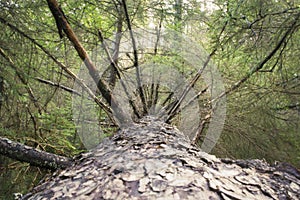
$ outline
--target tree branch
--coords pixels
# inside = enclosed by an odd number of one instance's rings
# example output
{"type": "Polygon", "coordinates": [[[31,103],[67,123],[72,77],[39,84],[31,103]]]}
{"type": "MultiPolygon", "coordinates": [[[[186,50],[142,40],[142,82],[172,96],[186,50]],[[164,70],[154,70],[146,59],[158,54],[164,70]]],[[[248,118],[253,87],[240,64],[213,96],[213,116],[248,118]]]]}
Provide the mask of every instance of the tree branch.
{"type": "Polygon", "coordinates": [[[48,56],[60,67],[76,81],[89,95],[96,103],[100,107],[104,110],[113,123],[116,124],[112,116],[111,115],[112,113],[110,108],[96,96],[95,95],[91,89],[80,79],[78,78],[76,74],[75,74],[67,67],[62,63],[55,58],[45,47],[40,44],[34,39],[26,34],[15,26],[8,22],[4,19],[0,17],[0,22],[6,25],[12,29],[14,31],[18,33],[22,36],[26,38],[31,41],[31,42],[37,46],[48,56]]]}
{"type": "Polygon", "coordinates": [[[133,48],[134,62],[134,66],[136,70],[136,75],[137,83],[139,94],[140,97],[143,105],[143,110],[144,114],[147,113],[147,107],[144,92],[141,84],[140,70],[138,62],[138,55],[137,51],[136,42],[133,33],[129,16],[127,7],[126,0],[122,0],[123,5],[126,19],[127,24],[132,42],[133,48]]]}
{"type": "Polygon", "coordinates": [[[68,38],[73,44],[79,56],[82,60],[89,71],[90,76],[92,77],[103,97],[106,101],[112,107],[121,121],[126,121],[126,118],[124,112],[120,106],[116,101],[113,96],[112,92],[109,87],[101,78],[98,71],[88,55],[86,51],[78,39],[64,15],[61,8],[56,0],[47,0],[49,9],[50,9],[56,21],[59,21],[61,25],[63,30],[68,38]]]}
{"type": "Polygon", "coordinates": [[[50,85],[56,87],[60,88],[68,92],[73,93],[80,96],[82,95],[81,93],[71,88],[65,86],[58,83],[50,82],[52,81],[42,79],[38,77],[36,78],[34,78],[38,81],[42,83],[50,85]]]}
{"type": "Polygon", "coordinates": [[[0,137],[0,154],[4,155],[5,156],[22,162],[26,162],[31,164],[31,165],[40,167],[53,170],[62,169],[67,168],[65,167],[71,166],[72,162],[73,162],[72,159],[54,154],[42,151],[25,145],[20,143],[14,142],[6,138],[4,138],[0,137]]]}
{"type": "Polygon", "coordinates": [[[128,91],[126,84],[124,82],[121,77],[121,73],[122,73],[120,69],[111,55],[108,48],[106,42],[105,44],[104,38],[100,30],[98,30],[98,35],[104,49],[107,55],[108,59],[110,63],[110,65],[114,70],[123,88],[125,93],[129,100],[129,102],[133,110],[135,115],[139,118],[140,118],[140,114],[139,116],[138,110],[135,105],[132,97],[128,91]]]}
{"type": "Polygon", "coordinates": [[[210,61],[212,56],[214,55],[217,49],[216,47],[212,52],[207,58],[202,68],[198,70],[196,74],[190,82],[188,86],[185,89],[178,100],[171,108],[168,113],[168,117],[166,118],[166,122],[168,122],[176,115],[177,111],[180,107],[181,104],[186,96],[193,87],[200,77],[210,61]]]}
{"type": "Polygon", "coordinates": [[[50,9],[55,19],[57,24],[60,24],[60,28],[62,28],[68,38],[73,44],[79,56],[86,66],[89,71],[90,76],[91,76],[97,85],[101,93],[109,105],[111,102],[111,96],[112,94],[109,88],[105,82],[100,78],[99,73],[95,66],[88,55],[86,51],[80,42],[70,25],[64,15],[61,8],[56,0],[47,0],[49,9],[50,9]]]}
{"type": "Polygon", "coordinates": [[[266,63],[279,51],[282,45],[286,42],[289,35],[292,34],[296,27],[298,21],[300,17],[300,13],[299,12],[294,21],[290,27],[285,33],[283,36],[271,52],[256,66],[252,67],[252,68],[248,74],[234,84],[226,91],[221,94],[216,98],[211,101],[214,101],[221,98],[226,95],[232,92],[238,88],[245,82],[254,74],[263,68],[266,63]]]}

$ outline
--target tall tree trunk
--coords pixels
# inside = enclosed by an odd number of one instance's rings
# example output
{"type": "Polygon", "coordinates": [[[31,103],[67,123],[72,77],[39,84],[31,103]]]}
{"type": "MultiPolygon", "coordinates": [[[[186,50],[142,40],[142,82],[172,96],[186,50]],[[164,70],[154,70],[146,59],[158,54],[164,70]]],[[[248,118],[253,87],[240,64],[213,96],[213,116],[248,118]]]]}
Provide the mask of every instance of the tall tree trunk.
{"type": "Polygon", "coordinates": [[[92,151],[84,154],[70,167],[33,189],[31,193],[25,195],[22,199],[141,199],[244,199],[300,199],[300,173],[290,165],[282,165],[271,166],[264,162],[259,160],[244,161],[240,160],[219,159],[202,151],[191,145],[187,137],[177,129],[164,123],[149,118],[120,131],[112,139],[107,139],[92,151]]]}

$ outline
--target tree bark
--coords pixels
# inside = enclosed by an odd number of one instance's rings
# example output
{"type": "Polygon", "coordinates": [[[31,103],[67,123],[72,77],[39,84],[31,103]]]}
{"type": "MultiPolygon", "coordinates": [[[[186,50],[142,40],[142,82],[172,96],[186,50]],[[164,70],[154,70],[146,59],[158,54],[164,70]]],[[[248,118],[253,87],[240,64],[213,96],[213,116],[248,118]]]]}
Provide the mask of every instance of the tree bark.
{"type": "Polygon", "coordinates": [[[53,170],[62,169],[66,168],[72,164],[72,160],[69,158],[46,152],[27,146],[20,143],[14,142],[6,138],[4,138],[0,137],[0,154],[19,161],[30,163],[31,165],[40,167],[53,170]]]}
{"type": "Polygon", "coordinates": [[[65,17],[61,8],[56,0],[47,0],[49,9],[52,13],[53,17],[55,18],[56,24],[60,24],[58,26],[59,32],[63,31],[66,35],[67,37],[72,43],[77,52],[79,57],[81,58],[88,70],[90,75],[94,81],[103,98],[106,100],[107,104],[112,105],[112,108],[114,108],[114,112],[119,116],[119,120],[122,121],[126,121],[126,116],[121,106],[117,103],[113,94],[109,87],[105,81],[101,79],[99,72],[99,71],[94,64],[87,53],[86,49],[85,49],[81,43],[65,17]]]}
{"type": "Polygon", "coordinates": [[[212,155],[206,153],[191,145],[187,137],[177,129],[164,123],[149,118],[120,131],[110,139],[105,140],[93,150],[82,155],[75,164],[33,189],[29,194],[25,195],[22,199],[141,199],[240,199],[300,199],[300,173],[290,165],[276,165],[272,166],[260,160],[253,160],[245,161],[241,160],[219,159],[212,155]]]}

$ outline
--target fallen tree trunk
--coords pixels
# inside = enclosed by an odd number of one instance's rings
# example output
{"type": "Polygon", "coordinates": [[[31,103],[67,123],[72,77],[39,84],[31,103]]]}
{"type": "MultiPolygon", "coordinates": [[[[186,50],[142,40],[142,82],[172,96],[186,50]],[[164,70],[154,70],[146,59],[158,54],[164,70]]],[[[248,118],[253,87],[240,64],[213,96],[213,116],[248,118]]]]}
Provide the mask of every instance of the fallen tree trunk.
{"type": "Polygon", "coordinates": [[[245,161],[241,160],[219,159],[212,155],[206,153],[191,145],[185,135],[172,126],[153,120],[146,120],[119,131],[113,138],[104,140],[98,147],[77,159],[74,164],[33,189],[29,194],[25,195],[22,199],[141,199],[244,199],[300,199],[300,173],[290,165],[282,165],[271,166],[260,160],[245,161]]]}

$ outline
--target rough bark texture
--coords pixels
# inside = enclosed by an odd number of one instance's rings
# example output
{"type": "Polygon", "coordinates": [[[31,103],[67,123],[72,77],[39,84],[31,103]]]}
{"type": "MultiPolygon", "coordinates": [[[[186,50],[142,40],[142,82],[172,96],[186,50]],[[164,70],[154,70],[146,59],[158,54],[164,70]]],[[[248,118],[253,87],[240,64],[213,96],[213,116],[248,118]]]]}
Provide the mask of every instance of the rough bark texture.
{"type": "Polygon", "coordinates": [[[10,158],[29,163],[32,165],[52,170],[63,169],[71,165],[73,161],[69,158],[46,152],[27,146],[17,142],[14,142],[6,138],[4,138],[0,137],[0,154],[1,154],[10,158]]]}
{"type": "Polygon", "coordinates": [[[203,152],[191,145],[189,140],[177,129],[161,122],[147,120],[123,129],[111,139],[107,139],[94,150],[84,154],[78,159],[74,165],[55,175],[49,180],[33,189],[31,193],[25,195],[22,199],[150,199],[204,199],[260,199],[300,199],[300,173],[290,165],[282,165],[271,166],[260,160],[243,161],[241,160],[219,159],[214,156],[203,152]]]}

